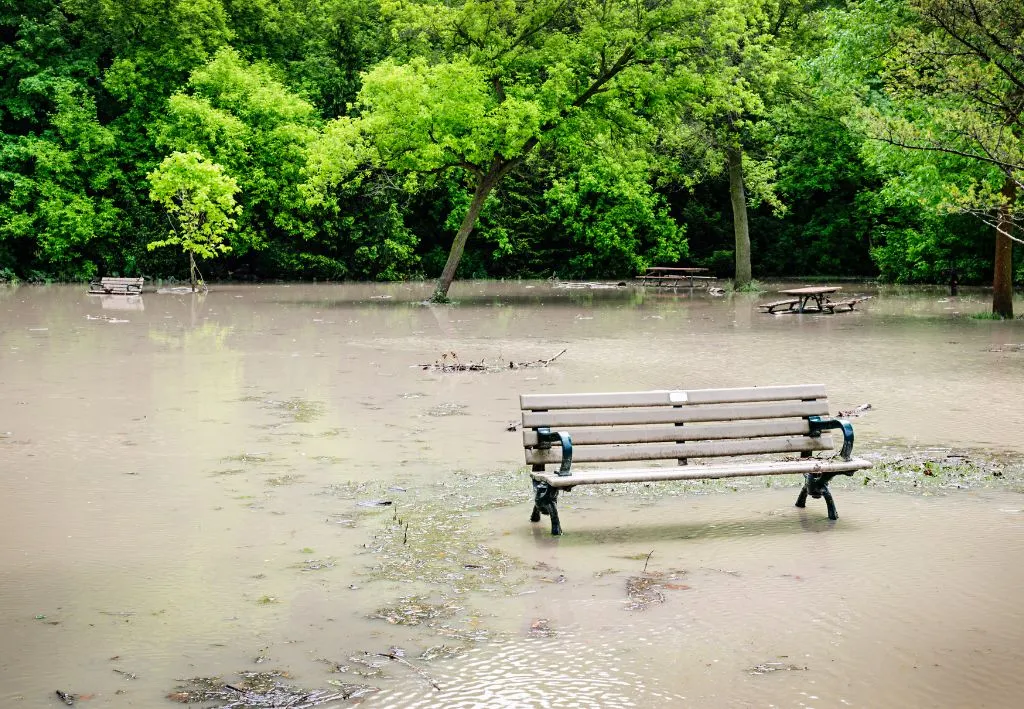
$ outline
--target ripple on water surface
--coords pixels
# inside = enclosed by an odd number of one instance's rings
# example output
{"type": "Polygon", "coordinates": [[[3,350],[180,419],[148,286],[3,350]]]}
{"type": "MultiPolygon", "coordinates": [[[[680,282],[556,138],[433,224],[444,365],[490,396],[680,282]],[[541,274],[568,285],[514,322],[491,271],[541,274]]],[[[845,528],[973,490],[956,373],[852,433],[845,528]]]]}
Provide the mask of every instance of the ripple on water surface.
{"type": "Polygon", "coordinates": [[[642,707],[667,703],[686,698],[660,689],[658,678],[647,673],[631,656],[631,650],[644,641],[632,636],[606,637],[585,639],[569,634],[561,634],[556,638],[531,638],[479,649],[447,663],[429,666],[430,675],[443,690],[439,693],[422,683],[389,690],[371,699],[366,706],[408,709],[435,707],[458,708],[465,707],[642,707]]]}

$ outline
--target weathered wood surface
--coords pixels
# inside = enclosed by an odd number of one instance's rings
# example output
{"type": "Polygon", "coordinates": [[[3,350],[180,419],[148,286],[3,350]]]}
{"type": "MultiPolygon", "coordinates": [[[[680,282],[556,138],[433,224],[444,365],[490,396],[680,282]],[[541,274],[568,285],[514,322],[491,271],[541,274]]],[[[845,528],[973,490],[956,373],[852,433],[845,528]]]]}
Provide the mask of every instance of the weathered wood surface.
{"type": "MultiPolygon", "coordinates": [[[[833,440],[828,434],[815,437],[780,437],[737,440],[689,442],[675,445],[648,445],[642,444],[607,446],[578,446],[574,436],[573,463],[638,461],[645,460],[685,459],[698,458],[833,450],[833,440]]],[[[562,457],[561,446],[554,445],[548,449],[533,448],[526,450],[526,463],[531,464],[559,464],[562,457]]]]}
{"type": "Polygon", "coordinates": [[[535,472],[531,474],[534,479],[542,481],[556,488],[574,487],[578,485],[679,480],[692,480],[773,475],[837,473],[850,472],[871,467],[872,463],[864,459],[854,458],[848,461],[833,459],[812,459],[793,461],[663,467],[607,469],[592,471],[574,471],[570,476],[560,476],[556,473],[535,472]]]}
{"type": "Polygon", "coordinates": [[[142,292],[144,281],[143,277],[131,278],[106,277],[97,282],[90,283],[89,294],[131,295],[138,294],[142,292]]]}
{"type": "Polygon", "coordinates": [[[520,396],[521,409],[533,411],[563,409],[619,408],[766,402],[776,401],[826,399],[826,388],[824,384],[723,388],[658,390],[626,392],[574,393],[546,394],[524,394],[520,396]]]}
{"type": "Polygon", "coordinates": [[[762,304],[759,304],[758,307],[763,309],[768,313],[774,313],[776,309],[786,306],[786,310],[791,310],[800,303],[800,299],[789,299],[762,304]]]}
{"type": "Polygon", "coordinates": [[[863,298],[853,298],[848,300],[838,301],[824,301],[821,308],[833,312],[838,309],[848,309],[849,311],[853,311],[856,305],[864,300],[863,298]]]}
{"type": "MultiPolygon", "coordinates": [[[[809,425],[806,419],[778,419],[780,420],[717,424],[699,424],[680,426],[652,426],[646,427],[620,426],[609,428],[585,428],[574,431],[572,436],[574,445],[603,445],[637,443],[679,442],[698,440],[721,440],[754,438],[772,436],[805,435],[809,433],[809,425]]],[[[524,447],[535,448],[539,441],[535,430],[523,430],[524,447]]]]}
{"type": "Polygon", "coordinates": [[[732,421],[792,417],[803,417],[828,414],[828,403],[825,399],[803,402],[777,402],[754,404],[736,404],[612,410],[524,412],[522,418],[524,428],[634,425],[732,421]]]}
{"type": "Polygon", "coordinates": [[[826,295],[841,290],[841,287],[833,286],[811,286],[798,288],[781,290],[778,292],[784,295],[813,296],[826,295]]]}

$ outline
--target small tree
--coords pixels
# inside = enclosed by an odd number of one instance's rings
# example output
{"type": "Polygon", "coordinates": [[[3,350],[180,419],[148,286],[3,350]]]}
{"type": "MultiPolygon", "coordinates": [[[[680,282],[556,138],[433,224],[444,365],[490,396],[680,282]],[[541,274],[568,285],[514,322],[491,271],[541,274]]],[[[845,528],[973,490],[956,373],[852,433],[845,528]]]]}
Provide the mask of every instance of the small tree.
{"type": "Polygon", "coordinates": [[[200,280],[194,257],[211,258],[230,251],[224,237],[237,225],[233,216],[241,211],[235,200],[239,188],[235,180],[224,172],[220,165],[207,161],[201,154],[193,152],[174,152],[146,177],[151,185],[150,198],[160,203],[167,212],[171,225],[171,230],[166,239],[151,242],[146,245],[149,251],[163,246],[180,245],[189,256],[190,270],[190,284],[194,293],[200,280]]]}

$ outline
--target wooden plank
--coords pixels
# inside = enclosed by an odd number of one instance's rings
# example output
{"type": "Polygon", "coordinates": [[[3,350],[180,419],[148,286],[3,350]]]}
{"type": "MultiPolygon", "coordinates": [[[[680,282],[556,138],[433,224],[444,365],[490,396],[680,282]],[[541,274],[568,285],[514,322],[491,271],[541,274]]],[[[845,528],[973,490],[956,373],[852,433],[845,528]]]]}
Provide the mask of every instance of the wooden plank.
{"type": "Polygon", "coordinates": [[[759,304],[758,307],[765,308],[769,310],[769,312],[774,309],[780,307],[784,305],[791,306],[800,303],[799,299],[793,299],[789,300],[776,301],[769,303],[759,304]]]}
{"type": "MultiPolygon", "coordinates": [[[[573,449],[573,464],[596,462],[631,461],[694,458],[833,450],[832,437],[826,434],[818,437],[805,436],[693,442],[671,445],[587,446],[573,449]]],[[[561,447],[553,444],[550,449],[525,449],[526,464],[558,464],[561,460],[561,447]]]]}
{"type": "MultiPolygon", "coordinates": [[[[807,419],[790,418],[767,421],[715,424],[700,424],[684,426],[637,427],[625,426],[610,428],[583,428],[571,432],[574,446],[635,443],[644,443],[765,437],[770,436],[805,435],[810,431],[807,419]]],[[[537,447],[538,437],[535,430],[527,429],[523,431],[524,448],[537,447]]]]}
{"type": "Polygon", "coordinates": [[[872,467],[872,462],[863,459],[855,458],[848,461],[833,459],[810,459],[797,461],[704,465],[694,465],[652,468],[629,468],[579,472],[568,476],[559,476],[555,473],[534,472],[530,475],[536,480],[543,481],[556,488],[572,487],[576,485],[682,480],[714,479],[768,475],[815,474],[830,472],[851,472],[872,467]]]}
{"type": "Polygon", "coordinates": [[[684,406],[660,408],[631,408],[615,410],[583,411],[570,411],[558,410],[546,412],[524,411],[522,415],[523,428],[551,427],[560,429],[581,426],[601,426],[659,424],[767,419],[828,414],[828,400],[792,401],[751,404],[731,404],[700,406],[684,406]]]}
{"type": "Polygon", "coordinates": [[[707,389],[679,390],[658,390],[634,392],[587,393],[567,394],[524,394],[520,396],[521,410],[543,410],[658,406],[674,406],[682,404],[702,404],[779,401],[795,399],[823,399],[827,396],[824,384],[707,389]]]}

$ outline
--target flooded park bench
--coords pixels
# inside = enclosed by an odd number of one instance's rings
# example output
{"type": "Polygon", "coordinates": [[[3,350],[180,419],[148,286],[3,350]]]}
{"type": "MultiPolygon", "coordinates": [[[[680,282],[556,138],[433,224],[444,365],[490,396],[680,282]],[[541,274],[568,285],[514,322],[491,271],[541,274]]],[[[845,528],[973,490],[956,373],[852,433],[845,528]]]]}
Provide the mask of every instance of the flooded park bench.
{"type": "Polygon", "coordinates": [[[825,499],[829,520],[839,519],[828,486],[834,476],[872,467],[869,461],[851,456],[854,440],[853,426],[847,421],[830,417],[825,385],[811,384],[794,386],[565,394],[525,394],[520,397],[526,463],[530,465],[536,500],[530,522],[539,522],[542,513],[551,516],[552,535],[562,534],[556,506],[559,491],[582,485],[802,474],[805,479],[795,505],[804,508],[807,496],[825,499]],[[578,469],[577,464],[670,461],[678,464],[658,467],[602,467],[578,469]],[[839,454],[830,458],[813,458],[813,452],[834,450],[832,436],[823,431],[840,428],[843,438],[839,454]],[[800,459],[768,460],[736,460],[740,456],[759,456],[799,452],[800,459]],[[718,458],[715,463],[689,464],[693,459],[718,458]],[[556,471],[544,472],[547,465],[558,466],[556,471]]]}
{"type": "Polygon", "coordinates": [[[144,277],[130,278],[104,277],[99,281],[90,283],[88,294],[92,295],[138,295],[142,293],[144,277]]]}

